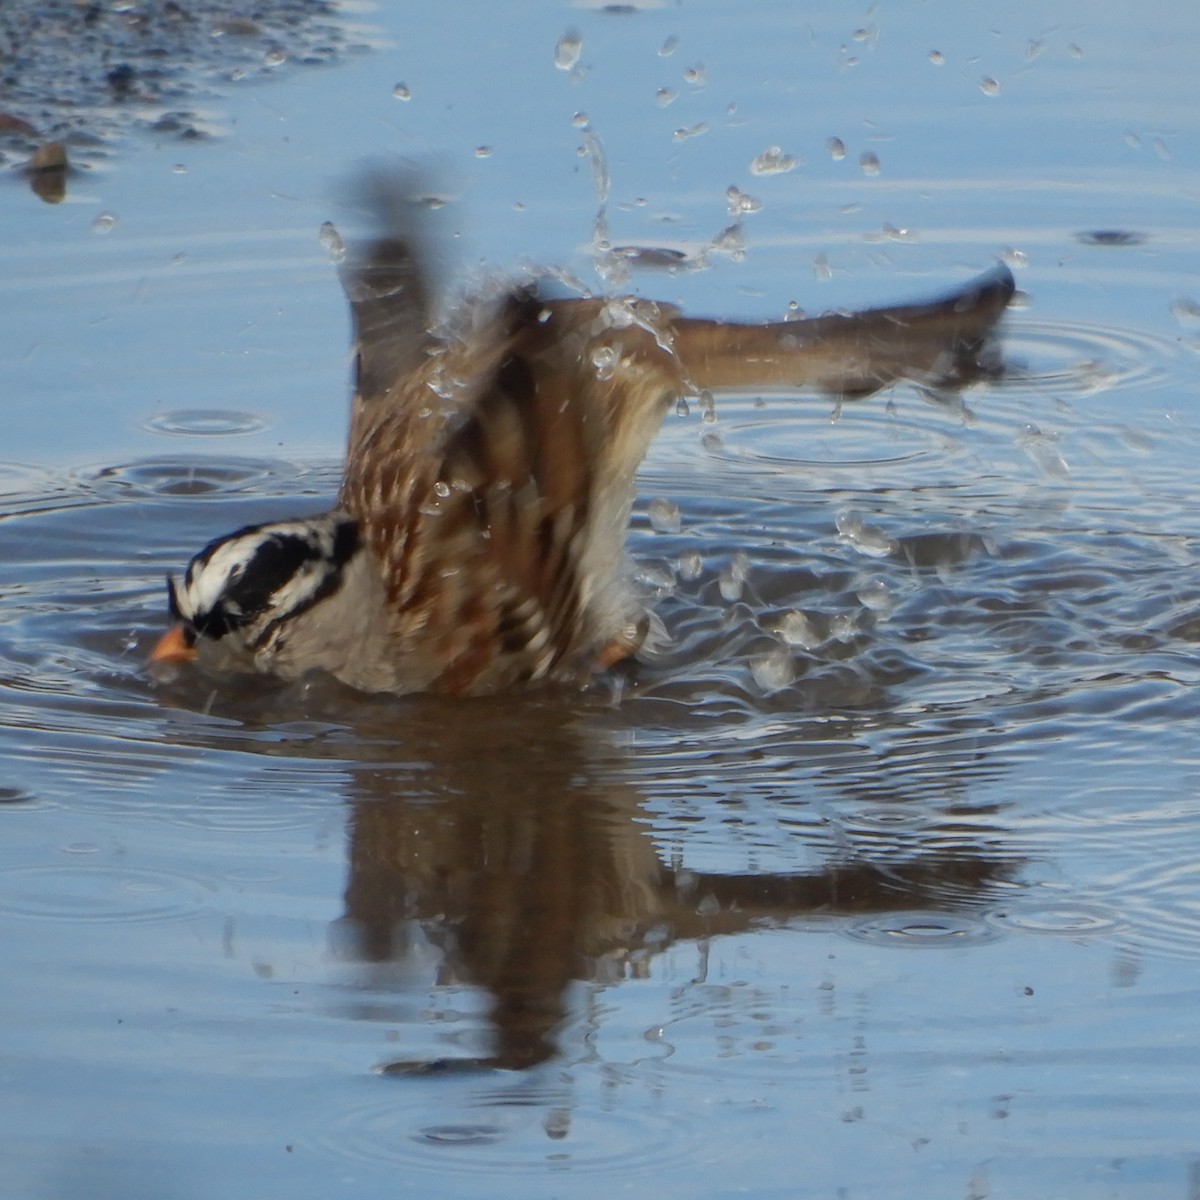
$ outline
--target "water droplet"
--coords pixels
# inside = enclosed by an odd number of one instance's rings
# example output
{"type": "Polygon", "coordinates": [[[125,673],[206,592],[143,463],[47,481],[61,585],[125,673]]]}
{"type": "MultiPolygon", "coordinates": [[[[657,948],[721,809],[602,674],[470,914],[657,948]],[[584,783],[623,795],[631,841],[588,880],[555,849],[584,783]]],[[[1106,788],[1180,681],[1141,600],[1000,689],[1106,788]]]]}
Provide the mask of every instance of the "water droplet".
{"type": "Polygon", "coordinates": [[[118,222],[117,216],[109,212],[103,212],[93,219],[92,228],[94,232],[103,234],[111,232],[116,226],[118,222]]]}
{"type": "Polygon", "coordinates": [[[785,153],[779,145],[769,147],[752,161],[749,168],[752,174],[760,176],[779,174],[792,171],[799,165],[800,159],[785,153]]]}
{"type": "Polygon", "coordinates": [[[759,688],[766,693],[776,692],[786,687],[796,680],[797,672],[796,665],[787,649],[780,647],[752,661],[750,666],[752,677],[759,688]]]}
{"type": "Polygon", "coordinates": [[[842,161],[846,155],[846,150],[843,140],[837,137],[832,136],[826,139],[826,147],[831,157],[835,161],[842,161]]]}
{"type": "Polygon", "coordinates": [[[412,94],[410,87],[403,82],[399,82],[392,88],[392,93],[395,98],[402,101],[407,101],[411,100],[412,94]]]}
{"type": "Polygon", "coordinates": [[[689,582],[698,579],[702,573],[703,565],[701,555],[696,552],[689,552],[680,556],[678,563],[678,574],[680,579],[689,582]]]}
{"type": "Polygon", "coordinates": [[[681,396],[676,400],[675,411],[677,416],[686,417],[690,415],[690,406],[686,397],[681,396]]]}
{"type": "Polygon", "coordinates": [[[618,361],[617,349],[610,345],[598,345],[591,350],[590,358],[598,379],[606,380],[611,379],[618,361]]]}
{"type": "Polygon", "coordinates": [[[929,52],[928,59],[930,63],[937,66],[944,65],[945,61],[945,56],[941,51],[934,49],[929,52]]]}
{"type": "Polygon", "coordinates": [[[714,455],[719,455],[723,452],[724,446],[724,442],[722,436],[715,432],[710,431],[702,434],[700,441],[701,445],[705,452],[714,455]]]}
{"type": "Polygon", "coordinates": [[[683,75],[684,80],[689,84],[696,87],[702,87],[706,85],[707,81],[707,68],[702,64],[696,64],[684,70],[683,75]]]}
{"type": "Polygon", "coordinates": [[[695,911],[697,915],[704,917],[714,916],[720,913],[721,909],[720,902],[714,894],[708,892],[696,906],[695,911]]]}
{"type": "Polygon", "coordinates": [[[671,104],[678,96],[678,92],[666,87],[660,87],[655,94],[656,101],[659,107],[665,107],[671,104]]]}
{"type": "Polygon", "coordinates": [[[268,50],[264,56],[264,62],[266,66],[273,67],[279,66],[286,62],[287,58],[287,51],[281,47],[273,47],[268,50]]]}
{"type": "Polygon", "coordinates": [[[1125,131],[1124,138],[1128,145],[1135,149],[1140,149],[1142,146],[1142,141],[1139,135],[1132,131],[1125,131]]]}
{"type": "Polygon", "coordinates": [[[172,172],[178,174],[186,174],[188,169],[185,164],[177,163],[171,167],[172,172]]]}
{"type": "Polygon", "coordinates": [[[583,43],[581,34],[576,30],[570,29],[561,36],[555,46],[554,59],[554,64],[557,69],[564,71],[572,71],[578,63],[581,55],[583,43]]]}
{"type": "Polygon", "coordinates": [[[339,232],[331,221],[324,221],[320,227],[318,236],[320,244],[324,247],[332,261],[339,262],[344,260],[346,252],[345,244],[339,232]]]}
{"type": "Polygon", "coordinates": [[[670,269],[675,268],[687,262],[687,255],[682,251],[667,247],[620,246],[612,248],[612,253],[639,267],[662,269],[670,269]]]}
{"type": "Polygon", "coordinates": [[[738,600],[742,594],[748,570],[748,558],[744,552],[738,550],[721,571],[718,580],[719,591],[724,599],[731,602],[738,600]]]}
{"type": "Polygon", "coordinates": [[[735,185],[730,185],[725,194],[730,216],[737,217],[743,214],[761,211],[763,204],[761,200],[743,191],[735,185]]]}
{"type": "Polygon", "coordinates": [[[451,487],[447,482],[440,480],[435,483],[433,488],[435,495],[442,499],[448,498],[451,493],[451,487]]]}
{"type": "Polygon", "coordinates": [[[482,159],[491,157],[493,152],[492,147],[485,145],[480,145],[474,151],[475,157],[482,159]]]}
{"type": "Polygon", "coordinates": [[[857,629],[854,618],[851,614],[839,614],[830,621],[830,635],[834,640],[847,641],[854,637],[857,629]]]}
{"type": "Polygon", "coordinates": [[[995,78],[988,76],[984,76],[980,81],[980,89],[986,96],[998,96],[1000,93],[1000,84],[995,78]]]}
{"type": "Polygon", "coordinates": [[[867,608],[876,612],[885,612],[891,609],[893,601],[890,589],[883,579],[874,579],[869,581],[857,590],[856,595],[860,602],[867,608]]]}
{"type": "Polygon", "coordinates": [[[880,173],[881,167],[880,161],[878,157],[874,152],[867,151],[860,154],[860,167],[864,175],[871,177],[876,176],[880,173]]]}
{"type": "Polygon", "coordinates": [[[673,569],[668,564],[655,564],[639,563],[636,572],[636,581],[640,587],[657,597],[662,597],[672,592],[675,586],[675,577],[673,569]]]}
{"type": "Polygon", "coordinates": [[[658,55],[662,57],[667,57],[673,55],[679,46],[679,37],[672,35],[667,37],[658,51],[658,55]]]}
{"type": "Polygon", "coordinates": [[[835,523],[840,539],[861,553],[870,557],[883,558],[894,554],[897,549],[897,542],[878,527],[867,524],[858,513],[848,512],[837,515],[835,523]]]}
{"type": "Polygon", "coordinates": [[[658,498],[651,501],[647,508],[647,517],[654,532],[676,534],[681,531],[682,523],[681,515],[678,505],[665,499],[658,498]]]}
{"type": "Polygon", "coordinates": [[[1045,432],[1035,425],[1029,424],[1017,439],[1017,443],[1049,478],[1064,479],[1070,477],[1070,469],[1059,449],[1059,437],[1057,433],[1045,432]]]}
{"type": "Polygon", "coordinates": [[[573,114],[571,121],[572,126],[576,128],[583,129],[587,127],[589,123],[589,119],[587,113],[582,111],[578,111],[573,114]]]}
{"type": "Polygon", "coordinates": [[[708,123],[702,121],[691,126],[678,128],[673,133],[673,139],[678,142],[687,140],[701,135],[707,132],[709,128],[708,123]]]}
{"type": "Polygon", "coordinates": [[[717,234],[710,246],[711,251],[728,255],[735,261],[741,261],[745,254],[745,241],[743,229],[740,223],[734,223],[717,234]]]}
{"type": "Polygon", "coordinates": [[[789,646],[810,650],[820,645],[823,639],[807,616],[799,610],[792,610],[779,619],[771,630],[789,646]]]}
{"type": "Polygon", "coordinates": [[[1077,59],[1082,59],[1084,55],[1083,49],[1077,44],[1072,42],[1067,44],[1067,52],[1070,57],[1077,59]]]}
{"type": "Polygon", "coordinates": [[[1011,267],[1018,268],[1025,267],[1028,263],[1028,259],[1027,255],[1024,251],[1011,247],[1006,247],[1001,250],[1001,257],[1006,264],[1011,267]]]}
{"type": "Polygon", "coordinates": [[[717,419],[715,400],[712,392],[708,390],[702,390],[699,394],[698,399],[701,407],[702,415],[702,421],[707,424],[714,424],[717,419]]]}
{"type": "Polygon", "coordinates": [[[571,1125],[571,1110],[566,1108],[557,1108],[550,1111],[543,1120],[543,1127],[548,1137],[554,1140],[560,1140],[568,1136],[571,1125]]]}
{"type": "Polygon", "coordinates": [[[831,265],[826,255],[820,254],[813,259],[813,273],[816,280],[820,282],[827,282],[831,280],[833,274],[831,265]]]}

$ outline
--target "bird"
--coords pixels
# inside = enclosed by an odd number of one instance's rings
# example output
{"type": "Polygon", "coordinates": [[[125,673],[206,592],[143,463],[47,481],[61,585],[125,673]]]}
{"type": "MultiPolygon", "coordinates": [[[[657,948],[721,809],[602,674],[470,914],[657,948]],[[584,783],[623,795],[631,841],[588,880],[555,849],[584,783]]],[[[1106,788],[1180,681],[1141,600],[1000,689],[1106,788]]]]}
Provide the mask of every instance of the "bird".
{"type": "Polygon", "coordinates": [[[705,392],[813,389],[840,397],[863,397],[903,377],[937,388],[978,377],[995,328],[1015,292],[1012,274],[1002,262],[949,294],[925,303],[758,324],[690,318],[673,305],[634,296],[563,295],[544,280],[520,281],[460,300],[445,316],[437,317],[418,192],[410,181],[373,184],[378,230],[343,259],[341,278],[352,316],[354,379],[345,469],[332,511],[249,526],[210,541],[167,586],[172,625],[151,654],[153,664],[193,662],[212,673],[257,672],[292,680],[322,671],[365,693],[483,695],[545,680],[580,686],[638,652],[652,625],[646,604],[633,585],[625,548],[638,468],[665,415],[684,397],[705,392]]]}

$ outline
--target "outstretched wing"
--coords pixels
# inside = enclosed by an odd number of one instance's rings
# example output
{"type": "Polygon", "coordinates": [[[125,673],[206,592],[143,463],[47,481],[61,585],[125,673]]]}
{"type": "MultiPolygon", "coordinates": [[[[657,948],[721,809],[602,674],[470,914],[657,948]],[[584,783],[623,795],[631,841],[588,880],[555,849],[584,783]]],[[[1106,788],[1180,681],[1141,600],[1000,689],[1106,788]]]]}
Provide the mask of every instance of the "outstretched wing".
{"type": "Polygon", "coordinates": [[[984,354],[989,338],[1015,292],[1011,271],[1000,262],[993,269],[940,298],[930,302],[763,325],[682,319],[675,324],[675,346],[687,376],[701,389],[735,391],[758,389],[794,390],[810,388],[837,395],[865,395],[901,378],[940,386],[967,383],[988,368],[984,354]]]}
{"type": "Polygon", "coordinates": [[[461,693],[494,690],[523,679],[579,675],[638,646],[642,613],[627,588],[623,547],[637,469],[669,406],[689,389],[811,388],[858,395],[905,376],[942,381],[967,375],[1013,292],[1012,277],[1001,267],[936,302],[786,323],[743,325],[683,319],[675,310],[641,300],[543,299],[530,287],[464,306],[449,332],[432,334],[426,257],[410,178],[399,186],[376,183],[376,208],[383,214],[384,233],[351,259],[343,275],[354,321],[357,374],[348,459],[338,505],[352,515],[382,564],[397,649],[415,688],[461,693]]]}

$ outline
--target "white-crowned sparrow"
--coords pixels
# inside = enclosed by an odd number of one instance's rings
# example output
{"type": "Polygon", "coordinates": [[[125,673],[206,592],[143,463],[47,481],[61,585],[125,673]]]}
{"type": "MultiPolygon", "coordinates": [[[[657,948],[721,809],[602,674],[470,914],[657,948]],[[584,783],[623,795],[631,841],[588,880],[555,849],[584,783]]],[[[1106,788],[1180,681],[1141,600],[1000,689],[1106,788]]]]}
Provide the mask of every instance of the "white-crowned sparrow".
{"type": "Polygon", "coordinates": [[[634,298],[546,298],[532,285],[461,305],[448,328],[433,330],[421,247],[403,201],[392,201],[387,232],[349,259],[342,273],[355,328],[357,367],[347,461],[335,509],[318,516],[245,528],[209,543],[167,587],[175,625],[154,651],[154,660],[198,659],[212,669],[247,669],[291,677],[321,669],[364,691],[479,694],[540,678],[579,681],[637,651],[646,630],[647,616],[628,579],[624,546],[637,469],[667,410],[697,390],[808,389],[862,396],[902,376],[939,384],[972,376],[979,351],[1013,295],[1013,276],[1001,265],[934,303],[770,324],[735,324],[685,318],[671,306],[634,298]]]}

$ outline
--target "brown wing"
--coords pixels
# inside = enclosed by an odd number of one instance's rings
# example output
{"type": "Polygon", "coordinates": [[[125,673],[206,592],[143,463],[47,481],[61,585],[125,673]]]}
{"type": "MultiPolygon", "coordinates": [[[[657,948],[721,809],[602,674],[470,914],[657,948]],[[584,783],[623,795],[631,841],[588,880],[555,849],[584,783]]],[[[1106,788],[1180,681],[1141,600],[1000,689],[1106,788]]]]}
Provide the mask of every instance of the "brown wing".
{"type": "Polygon", "coordinates": [[[669,405],[683,388],[676,359],[647,329],[615,327],[604,301],[544,302],[523,290],[488,308],[463,336],[436,343],[380,397],[356,396],[355,436],[339,503],[357,518],[384,565],[399,647],[428,686],[454,693],[493,690],[523,679],[585,675],[623,637],[636,647],[639,612],[624,584],[623,545],[636,470],[669,405]]]}
{"type": "Polygon", "coordinates": [[[668,407],[687,390],[814,386],[840,393],[861,393],[903,375],[948,375],[970,361],[1012,295],[1012,278],[1003,267],[936,303],[783,324],[739,325],[682,319],[673,309],[643,301],[541,300],[529,289],[465,307],[457,331],[439,338],[430,334],[426,280],[416,239],[403,230],[371,245],[344,273],[356,331],[357,386],[340,505],[355,517],[383,565],[396,649],[412,688],[462,693],[496,690],[519,680],[585,674],[620,646],[637,649],[640,613],[625,584],[623,547],[636,470],[668,407]]]}
{"type": "Polygon", "coordinates": [[[837,395],[865,395],[903,377],[939,386],[969,382],[986,367],[981,351],[1013,296],[1015,286],[1011,272],[1002,263],[959,289],[928,303],[883,308],[782,323],[733,325],[721,322],[681,319],[675,325],[675,347],[688,375],[700,389],[735,391],[765,388],[789,390],[811,388],[837,395]]]}

